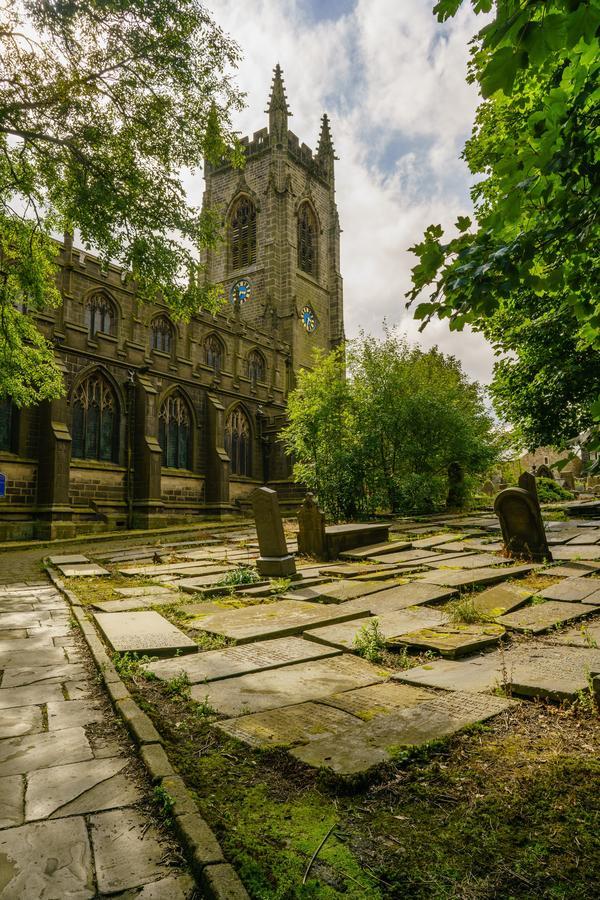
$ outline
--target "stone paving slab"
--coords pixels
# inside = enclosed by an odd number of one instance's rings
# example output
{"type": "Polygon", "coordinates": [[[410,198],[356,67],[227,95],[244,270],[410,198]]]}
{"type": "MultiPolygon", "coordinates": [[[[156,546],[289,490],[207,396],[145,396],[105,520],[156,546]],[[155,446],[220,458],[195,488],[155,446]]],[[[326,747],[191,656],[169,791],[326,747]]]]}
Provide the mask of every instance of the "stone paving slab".
{"type": "Polygon", "coordinates": [[[208,684],[191,686],[191,697],[198,702],[206,702],[213,708],[229,717],[276,708],[319,698],[342,691],[383,681],[390,673],[354,656],[340,655],[325,659],[291,665],[277,670],[250,674],[208,684]]]}
{"type": "Polygon", "coordinates": [[[57,731],[77,726],[83,726],[104,721],[104,714],[102,708],[99,704],[85,700],[62,700],[64,701],[48,702],[47,707],[48,731],[57,731]]]}
{"type": "Polygon", "coordinates": [[[145,611],[143,612],[109,613],[97,613],[94,617],[100,629],[113,651],[120,653],[129,652],[156,655],[174,655],[178,651],[182,653],[197,652],[197,646],[194,641],[156,611],[145,611]]]}
{"type": "Polygon", "coordinates": [[[84,731],[80,726],[62,730],[59,740],[54,733],[31,734],[21,737],[4,740],[0,744],[0,776],[27,773],[52,766],[87,760],[92,757],[92,752],[84,731]]]}
{"type": "MultiPolygon", "coordinates": [[[[357,598],[362,598],[386,589],[386,583],[340,579],[333,582],[311,587],[303,587],[282,595],[283,599],[302,600],[326,603],[340,603],[357,598]]],[[[389,588],[403,582],[390,581],[389,588]]]]}
{"type": "Polygon", "coordinates": [[[34,772],[28,776],[25,800],[25,815],[26,821],[55,817],[62,817],[75,813],[87,813],[101,810],[107,807],[121,807],[136,803],[140,798],[139,791],[132,784],[129,788],[126,779],[117,779],[121,794],[115,793],[114,780],[127,765],[127,760],[123,758],[107,758],[55,766],[34,772]],[[72,809],[73,801],[77,801],[78,810],[72,809]],[[100,784],[103,790],[93,792],[100,784]]]}
{"type": "Polygon", "coordinates": [[[187,627],[221,635],[239,643],[243,643],[298,634],[310,626],[318,627],[367,615],[369,611],[368,604],[350,600],[350,608],[345,604],[317,604],[305,601],[285,599],[240,609],[225,609],[186,621],[187,627]]]}
{"type": "Polygon", "coordinates": [[[496,556],[489,553],[476,553],[472,555],[465,554],[448,558],[443,558],[439,560],[431,559],[427,561],[428,567],[435,568],[464,569],[478,569],[486,567],[506,564],[506,557],[496,556]]]}
{"type": "Polygon", "coordinates": [[[448,658],[454,658],[479,652],[489,647],[496,645],[505,633],[505,628],[495,624],[451,624],[425,628],[398,635],[394,643],[414,649],[433,650],[448,658]]]}
{"type": "Polygon", "coordinates": [[[434,584],[445,586],[470,588],[494,584],[507,578],[516,577],[530,573],[536,568],[535,564],[525,564],[509,567],[487,567],[466,571],[438,571],[421,576],[420,581],[429,584],[434,584]]]}
{"type": "Polygon", "coordinates": [[[587,545],[574,545],[569,544],[567,545],[553,548],[552,555],[555,560],[571,560],[576,559],[584,561],[592,560],[600,560],[600,546],[595,544],[587,545]]]}
{"type": "Polygon", "coordinates": [[[543,603],[524,608],[497,618],[497,622],[510,629],[521,632],[530,632],[534,634],[543,633],[558,625],[562,625],[597,612],[598,606],[549,600],[543,603]]]}
{"type": "Polygon", "coordinates": [[[443,545],[450,545],[450,550],[460,550],[463,548],[457,545],[466,536],[462,533],[452,533],[447,532],[440,533],[424,538],[413,540],[412,545],[413,549],[429,549],[434,548],[438,549],[443,545]]]}
{"type": "Polygon", "coordinates": [[[568,541],[569,546],[596,544],[600,542],[600,529],[586,529],[583,534],[579,533],[568,541]]]}
{"type": "Polygon", "coordinates": [[[334,737],[315,740],[291,751],[292,755],[310,766],[329,769],[340,776],[355,775],[367,771],[380,764],[388,762],[403,751],[442,739],[470,725],[483,721],[501,713],[509,707],[509,701],[498,698],[466,693],[445,695],[422,703],[414,707],[376,718],[365,724],[359,729],[353,728],[334,737]]]}
{"type": "Polygon", "coordinates": [[[306,641],[301,637],[292,636],[254,643],[240,645],[223,649],[204,652],[182,658],[149,662],[145,667],[159,678],[166,681],[184,672],[192,684],[205,683],[260,671],[264,671],[298,663],[337,655],[340,651],[334,648],[322,646],[306,641]]]}
{"type": "Polygon", "coordinates": [[[92,858],[84,817],[73,818],[27,824],[0,832],[0,859],[4,860],[0,885],[0,899],[5,900],[67,900],[84,900],[97,896],[94,886],[92,858]]]}
{"type": "Polygon", "coordinates": [[[600,604],[600,579],[587,577],[572,577],[564,580],[540,591],[539,596],[549,600],[558,600],[570,602],[576,602],[583,601],[587,604],[600,604]]]}
{"type": "Polygon", "coordinates": [[[23,611],[0,613],[0,629],[5,630],[21,629],[40,625],[42,621],[46,621],[51,620],[50,611],[42,610],[38,611],[23,612],[23,611]]]}
{"type": "Polygon", "coordinates": [[[35,685],[39,685],[51,683],[64,683],[68,681],[81,679],[86,673],[83,666],[66,662],[63,655],[63,663],[59,665],[36,667],[12,667],[5,669],[1,684],[2,689],[7,689],[35,685]]]}
{"type": "Polygon", "coordinates": [[[0,651],[0,670],[12,667],[21,667],[36,666],[41,667],[65,664],[66,660],[64,651],[50,643],[37,648],[27,646],[31,643],[35,644],[35,637],[11,642],[3,642],[0,651]],[[14,649],[6,647],[9,643],[20,645],[14,649]]]}
{"type": "Polygon", "coordinates": [[[539,575],[550,577],[566,578],[577,577],[583,577],[591,573],[595,570],[587,567],[583,564],[576,563],[573,561],[564,565],[555,565],[539,570],[539,575]]]}
{"type": "Polygon", "coordinates": [[[92,842],[99,890],[103,893],[111,893],[154,881],[161,876],[169,874],[168,868],[162,864],[163,852],[156,829],[152,826],[148,829],[148,824],[136,810],[116,810],[95,815],[90,818],[92,842]]]}
{"type": "Polygon", "coordinates": [[[473,607],[479,613],[493,618],[510,612],[524,605],[535,593],[533,589],[520,586],[512,582],[505,582],[484,590],[480,593],[473,596],[473,607]]]}
{"type": "Polygon", "coordinates": [[[425,560],[435,557],[435,553],[430,550],[409,549],[404,551],[386,554],[376,554],[368,557],[375,562],[384,562],[396,564],[411,563],[417,562],[420,564],[425,560]]]}
{"type": "Polygon", "coordinates": [[[63,699],[63,694],[60,683],[45,683],[41,685],[34,684],[23,687],[11,688],[0,688],[0,710],[22,707],[32,706],[63,699]]]}
{"type": "Polygon", "coordinates": [[[372,576],[376,574],[381,574],[389,576],[390,571],[393,573],[397,568],[392,564],[362,564],[357,563],[353,564],[349,562],[325,566],[319,570],[322,575],[328,577],[352,578],[362,575],[372,576]]]}
{"type": "Polygon", "coordinates": [[[366,598],[370,613],[378,616],[421,604],[441,602],[458,595],[456,590],[436,585],[424,584],[420,581],[414,581],[384,590],[366,598]]]}
{"type": "Polygon", "coordinates": [[[339,555],[339,559],[350,560],[361,560],[366,559],[374,555],[379,555],[381,556],[391,554],[410,549],[412,545],[410,541],[404,540],[392,541],[379,543],[353,549],[354,550],[342,551],[339,555]]]}
{"type": "Polygon", "coordinates": [[[68,564],[57,566],[64,577],[92,577],[109,576],[111,572],[96,563],[89,563],[72,564],[68,564]]]}
{"type": "Polygon", "coordinates": [[[21,708],[17,707],[2,710],[0,714],[0,739],[18,737],[28,734],[42,731],[43,724],[42,719],[42,711],[40,707],[36,706],[26,706],[21,708]]]}
{"type": "MultiPolygon", "coordinates": [[[[18,826],[22,825],[24,820],[24,797],[25,785],[23,776],[19,775],[0,777],[0,796],[2,799],[0,806],[0,829],[18,826]]],[[[0,897],[4,879],[3,863],[0,860],[0,897]]]]}
{"type": "Polygon", "coordinates": [[[317,642],[344,650],[352,650],[357,636],[363,628],[368,628],[372,623],[377,622],[378,631],[385,638],[393,643],[393,639],[405,633],[421,627],[429,627],[442,624],[448,621],[448,615],[440,611],[422,607],[399,610],[377,616],[362,618],[321,628],[305,630],[304,639],[317,642]]]}
{"type": "Polygon", "coordinates": [[[54,555],[49,557],[50,564],[55,566],[79,564],[86,564],[90,563],[90,559],[86,556],[81,554],[66,554],[64,555],[54,555]]]}

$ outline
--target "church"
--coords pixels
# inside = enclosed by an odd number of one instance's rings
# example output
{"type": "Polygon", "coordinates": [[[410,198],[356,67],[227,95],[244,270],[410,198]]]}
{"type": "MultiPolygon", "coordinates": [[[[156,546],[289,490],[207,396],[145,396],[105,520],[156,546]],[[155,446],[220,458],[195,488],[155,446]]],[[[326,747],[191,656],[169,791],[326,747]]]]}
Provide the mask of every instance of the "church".
{"type": "Polygon", "coordinates": [[[282,501],[293,501],[298,492],[279,434],[286,420],[286,401],[299,369],[310,366],[314,349],[330,350],[344,338],[339,219],[335,202],[334,151],[327,115],[323,116],[315,153],[288,128],[290,113],[279,64],[275,69],[267,108],[268,126],[241,140],[246,160],[244,168],[206,164],[203,204],[218,211],[222,221],[222,242],[205,254],[206,278],[223,289],[224,304],[216,315],[201,311],[188,322],[172,321],[167,308],[142,302],[125,273],[115,266],[104,267],[91,253],[76,248],[68,235],[59,247],[61,308],[36,317],[40,330],[52,342],[64,376],[65,392],[60,399],[22,410],[8,402],[0,404],[0,471],[5,488],[0,499],[0,539],[54,539],[85,531],[159,527],[239,512],[256,485],[266,484],[277,490],[282,501]]]}

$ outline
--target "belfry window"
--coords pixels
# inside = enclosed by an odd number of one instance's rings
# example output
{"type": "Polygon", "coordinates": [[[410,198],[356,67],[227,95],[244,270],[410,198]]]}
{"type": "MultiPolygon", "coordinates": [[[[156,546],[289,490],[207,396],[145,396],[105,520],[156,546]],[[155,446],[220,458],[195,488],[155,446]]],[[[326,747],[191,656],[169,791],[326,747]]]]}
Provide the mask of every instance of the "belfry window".
{"type": "Polygon", "coordinates": [[[234,270],[252,265],[256,259],[256,209],[249,197],[241,197],[236,204],[232,212],[230,222],[230,240],[231,266],[234,270]]]}
{"type": "Polygon", "coordinates": [[[117,461],[118,449],[118,405],[114,390],[105,378],[99,373],[94,373],[82,381],[75,390],[72,401],[72,454],[74,458],[104,461],[117,461]]]}
{"type": "Polygon", "coordinates": [[[151,349],[167,353],[171,353],[173,334],[173,328],[169,319],[165,316],[161,316],[153,320],[151,327],[151,349]]]}
{"type": "Polygon", "coordinates": [[[190,439],[191,435],[189,410],[186,401],[176,393],[166,399],[162,405],[159,416],[159,441],[162,451],[162,464],[167,467],[183,469],[190,469],[190,439]]]}
{"type": "Polygon", "coordinates": [[[225,428],[225,449],[231,461],[231,474],[250,476],[252,467],[251,429],[248,418],[241,407],[236,407],[227,418],[225,428]]]}
{"type": "Polygon", "coordinates": [[[255,350],[250,352],[248,359],[248,374],[252,387],[256,387],[257,383],[265,381],[265,363],[263,357],[258,351],[255,350]]]}
{"type": "Polygon", "coordinates": [[[116,335],[116,315],[115,308],[111,301],[103,294],[95,294],[86,301],[85,310],[85,323],[88,329],[88,334],[91,339],[99,332],[111,335],[116,335]]]}
{"type": "Polygon", "coordinates": [[[298,267],[302,270],[315,277],[317,272],[316,257],[317,231],[317,225],[315,216],[313,210],[308,202],[304,202],[301,206],[298,213],[298,267]]]}

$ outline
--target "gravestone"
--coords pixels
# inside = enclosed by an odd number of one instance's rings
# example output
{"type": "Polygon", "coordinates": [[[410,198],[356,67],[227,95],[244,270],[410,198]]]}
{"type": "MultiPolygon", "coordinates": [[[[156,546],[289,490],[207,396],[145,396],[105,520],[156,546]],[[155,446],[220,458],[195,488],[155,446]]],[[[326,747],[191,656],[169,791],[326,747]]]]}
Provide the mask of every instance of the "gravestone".
{"type": "Polygon", "coordinates": [[[302,555],[313,557],[317,559],[325,559],[327,555],[324,515],[319,508],[312,493],[308,493],[300,507],[297,514],[299,526],[298,541],[298,552],[302,555]]]}
{"type": "Polygon", "coordinates": [[[543,464],[537,468],[536,475],[537,478],[544,478],[554,480],[554,476],[551,469],[547,465],[543,464]]]}
{"type": "Polygon", "coordinates": [[[525,472],[519,477],[519,486],[506,488],[497,495],[494,502],[494,509],[500,521],[504,541],[505,551],[511,558],[522,558],[534,561],[552,560],[544,529],[534,476],[525,472]]]}
{"type": "Polygon", "coordinates": [[[277,492],[266,487],[256,489],[252,494],[251,498],[256,525],[260,554],[256,564],[259,574],[268,577],[287,577],[296,575],[296,569],[294,557],[289,554],[284,533],[277,492]]]}
{"type": "Polygon", "coordinates": [[[482,488],[483,493],[489,496],[493,496],[496,492],[496,487],[492,481],[488,479],[484,484],[482,488]]]}
{"type": "Polygon", "coordinates": [[[95,614],[95,619],[103,635],[115,653],[133,652],[157,656],[172,656],[178,653],[197,652],[197,645],[185,634],[161,615],[154,611],[142,612],[100,613],[95,614]]]}

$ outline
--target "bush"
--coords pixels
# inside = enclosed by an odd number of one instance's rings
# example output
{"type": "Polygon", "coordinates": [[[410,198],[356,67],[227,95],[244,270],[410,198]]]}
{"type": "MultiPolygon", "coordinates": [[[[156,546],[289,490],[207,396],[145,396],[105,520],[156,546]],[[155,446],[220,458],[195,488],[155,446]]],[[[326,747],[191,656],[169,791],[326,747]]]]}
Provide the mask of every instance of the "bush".
{"type": "Polygon", "coordinates": [[[536,478],[538,495],[540,502],[552,502],[562,500],[570,500],[575,496],[552,479],[546,478],[536,478]]]}

